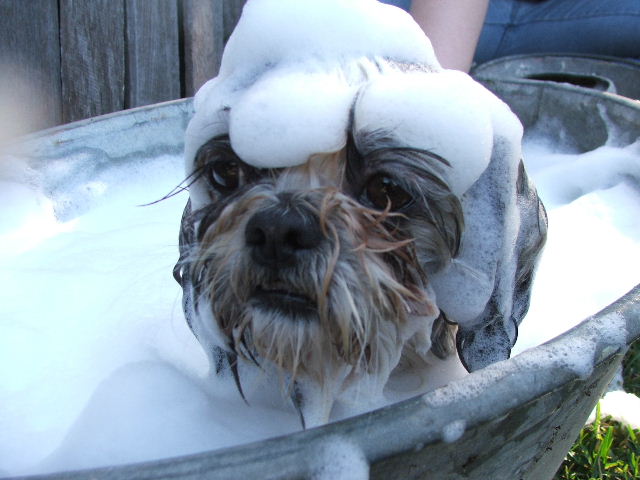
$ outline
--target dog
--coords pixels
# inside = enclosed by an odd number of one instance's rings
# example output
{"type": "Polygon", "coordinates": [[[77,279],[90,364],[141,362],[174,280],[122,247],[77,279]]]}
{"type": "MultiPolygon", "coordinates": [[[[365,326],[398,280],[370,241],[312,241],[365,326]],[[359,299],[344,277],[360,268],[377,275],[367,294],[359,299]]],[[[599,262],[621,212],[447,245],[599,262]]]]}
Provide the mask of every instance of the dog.
{"type": "Polygon", "coordinates": [[[441,69],[426,37],[403,11],[374,2],[250,0],[226,47],[219,76],[204,85],[195,98],[195,113],[186,131],[185,157],[189,198],[180,224],[180,256],[173,273],[182,288],[185,319],[207,354],[217,377],[232,380],[243,399],[253,378],[267,378],[293,406],[306,426],[326,423],[336,402],[355,396],[373,406],[395,371],[426,367],[435,360],[457,356],[469,372],[508,357],[527,309],[534,269],[546,235],[546,214],[521,161],[522,126],[507,106],[465,74],[441,69]],[[375,43],[373,32],[393,38],[399,34],[411,47],[375,43]],[[319,17],[333,26],[330,40],[317,28],[319,17]]]}

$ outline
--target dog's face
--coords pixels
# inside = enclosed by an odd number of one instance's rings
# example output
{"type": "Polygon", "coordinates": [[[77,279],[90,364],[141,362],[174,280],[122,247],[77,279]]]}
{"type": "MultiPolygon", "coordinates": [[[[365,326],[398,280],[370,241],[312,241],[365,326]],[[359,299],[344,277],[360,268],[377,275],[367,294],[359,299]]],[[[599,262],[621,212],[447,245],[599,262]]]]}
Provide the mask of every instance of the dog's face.
{"type": "Polygon", "coordinates": [[[387,375],[396,364],[406,343],[418,341],[423,352],[429,351],[432,325],[439,314],[429,283],[429,274],[448,262],[457,253],[463,222],[460,204],[438,172],[447,166],[447,160],[427,151],[393,147],[382,132],[360,133],[350,136],[347,146],[339,152],[315,156],[301,166],[275,169],[256,168],[244,162],[234,151],[227,136],[215,137],[198,149],[194,166],[200,191],[207,191],[209,204],[185,216],[185,222],[196,224],[189,274],[194,287],[196,308],[210,313],[227,343],[222,346],[247,359],[271,363],[294,379],[299,374],[321,383],[348,366],[352,371],[387,375]]]}
{"type": "MultiPolygon", "coordinates": [[[[274,57],[272,50],[260,48],[270,40],[241,21],[229,42],[219,77],[207,83],[195,97],[196,112],[187,129],[185,153],[189,198],[180,229],[180,259],[174,272],[183,289],[186,319],[220,375],[230,371],[242,395],[241,372],[251,368],[280,377],[300,410],[299,385],[317,385],[327,409],[341,392],[364,379],[380,393],[394,368],[405,358],[444,357],[455,352],[452,323],[458,324],[457,350],[469,370],[509,356],[517,325],[526,311],[533,268],[544,239],[544,212],[520,162],[521,126],[509,108],[463,73],[440,70],[416,24],[403,24],[426,44],[417,45],[418,56],[400,61],[360,53],[365,43],[336,42],[335,59],[324,47],[308,52],[308,59],[287,46],[274,57]],[[263,52],[265,58],[251,54],[240,63],[244,50],[263,52]]],[[[286,4],[299,15],[315,19],[312,7],[324,12],[324,3],[312,0],[301,11],[294,1],[251,0],[242,18],[268,18],[268,8],[286,4]]],[[[374,2],[346,2],[330,1],[337,10],[357,8],[362,19],[380,7],[374,2]]],[[[293,46],[306,34],[305,45],[326,41],[308,29],[294,30],[293,46]]],[[[389,26],[386,10],[375,28],[389,26]]]]}

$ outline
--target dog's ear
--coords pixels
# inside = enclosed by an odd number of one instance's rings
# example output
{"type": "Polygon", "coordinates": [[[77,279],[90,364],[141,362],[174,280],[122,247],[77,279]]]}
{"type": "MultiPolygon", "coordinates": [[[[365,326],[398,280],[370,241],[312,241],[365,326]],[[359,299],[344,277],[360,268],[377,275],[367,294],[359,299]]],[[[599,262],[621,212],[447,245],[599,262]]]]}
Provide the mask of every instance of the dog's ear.
{"type": "Polygon", "coordinates": [[[457,344],[459,356],[469,370],[476,370],[496,361],[508,358],[516,339],[518,326],[527,310],[533,270],[546,235],[546,216],[535,191],[527,178],[522,163],[522,125],[508,106],[485,88],[460,72],[447,71],[438,73],[414,73],[383,76],[370,82],[361,91],[354,108],[354,130],[359,131],[373,131],[373,127],[391,133],[398,143],[433,152],[446,159],[449,167],[440,172],[452,193],[461,199],[464,227],[457,257],[432,275],[431,279],[439,307],[451,320],[459,325],[457,344]]]}
{"type": "Polygon", "coordinates": [[[547,218],[535,189],[527,177],[522,160],[522,125],[506,104],[486,90],[481,92],[487,99],[485,104],[490,111],[493,139],[488,166],[474,183],[460,196],[465,224],[459,255],[443,270],[435,274],[432,281],[440,309],[459,325],[456,344],[460,359],[469,371],[477,370],[497,361],[508,359],[517,338],[518,326],[528,310],[531,286],[535,267],[546,238],[547,218]]]}
{"type": "MultiPolygon", "coordinates": [[[[518,158],[514,167],[513,155],[519,155],[520,149],[514,142],[517,138],[497,137],[491,162],[488,169],[465,197],[462,202],[467,224],[473,230],[483,226],[486,237],[474,246],[485,251],[485,263],[480,266],[487,279],[492,279],[492,292],[481,313],[470,322],[461,322],[457,335],[456,344],[460,359],[469,371],[475,371],[497,361],[508,359],[517,338],[518,327],[528,310],[534,271],[546,238],[547,228],[547,217],[543,206],[532,184],[528,178],[522,161],[518,158]],[[486,195],[493,208],[474,208],[480,194],[486,195]],[[494,254],[487,254],[487,247],[495,248],[494,254]],[[480,217],[482,225],[477,221],[480,217]]],[[[472,260],[474,256],[471,252],[463,252],[460,261],[472,260]]],[[[463,243],[469,243],[469,238],[463,238],[463,243]]]]}

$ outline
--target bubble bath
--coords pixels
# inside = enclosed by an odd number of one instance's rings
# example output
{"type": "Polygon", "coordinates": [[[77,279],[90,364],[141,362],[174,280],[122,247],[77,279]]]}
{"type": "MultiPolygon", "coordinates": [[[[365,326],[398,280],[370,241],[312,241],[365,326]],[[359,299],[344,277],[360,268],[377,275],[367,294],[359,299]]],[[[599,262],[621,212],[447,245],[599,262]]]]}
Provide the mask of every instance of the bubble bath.
{"type": "MultiPolygon", "coordinates": [[[[247,407],[235,390],[223,390],[208,374],[208,361],[184,321],[180,300],[181,290],[170,274],[178,255],[177,235],[186,193],[143,207],[167,194],[184,176],[184,158],[164,155],[147,164],[142,176],[137,165],[120,164],[108,178],[87,176],[73,194],[96,198],[87,211],[57,218],[51,203],[20,159],[4,158],[0,164],[0,310],[0,476],[49,472],[151,460],[226,447],[300,430],[297,413],[272,405],[247,407]]],[[[532,363],[526,350],[560,334],[625,293],[638,282],[634,272],[640,271],[640,198],[640,142],[621,148],[607,146],[582,154],[558,149],[535,137],[524,144],[526,166],[549,212],[549,239],[535,280],[530,311],[521,326],[513,353],[532,363]]],[[[252,49],[232,42],[220,78],[237,75],[236,84],[250,84],[256,73],[243,68],[273,51],[280,58],[294,59],[298,45],[288,45],[285,36],[265,35],[252,49]]],[[[321,93],[312,99],[294,90],[302,108],[313,110],[325,108],[325,94],[338,92],[333,107],[344,109],[352,86],[330,69],[313,69],[302,74],[321,93]]],[[[368,0],[354,0],[341,28],[357,40],[390,24],[409,25],[405,12],[386,6],[363,24],[354,20],[371,5],[368,0]]],[[[267,102],[259,116],[252,117],[232,88],[229,92],[239,114],[231,119],[232,137],[239,138],[247,156],[252,157],[263,147],[252,139],[255,119],[262,118],[263,140],[271,138],[267,112],[273,113],[273,105],[267,102]]],[[[413,25],[390,36],[375,36],[381,55],[432,64],[430,48],[416,51],[407,46],[425,38],[413,25]]],[[[318,38],[313,28],[299,32],[311,46],[322,44],[328,49],[316,52],[319,57],[348,43],[354,56],[370,46],[338,36],[318,38]]],[[[367,465],[356,445],[338,443],[342,448],[341,464],[348,465],[355,477],[367,478],[367,465]]],[[[279,72],[287,82],[270,84],[269,75],[259,80],[280,98],[299,82],[299,74],[283,68],[279,72]]],[[[305,158],[310,124],[304,124],[295,138],[295,157],[276,156],[287,165],[305,158]]],[[[327,129],[312,149],[331,149],[341,142],[342,129],[327,129]]],[[[579,375],[586,375],[590,360],[567,348],[567,361],[579,375]]],[[[466,432],[463,419],[450,424],[441,434],[446,441],[454,441],[466,432]]],[[[218,116],[195,126],[188,135],[208,139],[218,116]]],[[[285,31],[275,14],[250,20],[268,23],[267,33],[285,31]]],[[[335,472],[320,462],[315,468],[317,478],[334,478],[335,472]]],[[[206,86],[196,103],[221,101],[206,86]]],[[[409,379],[400,379],[407,396],[418,387],[409,379]]],[[[475,178],[457,178],[461,192],[475,178]]],[[[334,457],[336,446],[328,444],[323,456],[334,457]]],[[[443,385],[454,371],[437,372],[443,385]]],[[[250,100],[261,100],[259,90],[249,89],[250,100]]],[[[281,4],[295,10],[297,0],[282,0],[281,4]]],[[[282,146],[270,144],[268,150],[278,155],[282,146]]],[[[343,0],[326,0],[327,5],[347,5],[343,0]]],[[[487,139],[490,132],[478,131],[477,137],[487,139]]],[[[374,118],[378,111],[372,104],[368,110],[374,118]]],[[[277,120],[287,123],[287,110],[277,120]]],[[[329,22],[318,17],[318,26],[329,22]]],[[[395,93],[382,82],[379,87],[395,93]]],[[[461,159],[471,150],[459,152],[461,159]]]]}
{"type": "MultiPolygon", "coordinates": [[[[69,222],[57,222],[43,194],[13,177],[14,189],[2,189],[5,207],[15,214],[2,217],[0,265],[0,405],[0,465],[7,474],[43,472],[148,460],[224,447],[300,430],[295,413],[247,406],[232,392],[216,390],[207,376],[207,361],[181,316],[179,288],[170,274],[177,255],[176,234],[184,200],[183,194],[150,206],[138,206],[162,197],[182,175],[182,161],[176,157],[159,157],[154,163],[155,176],[142,178],[122,169],[118,196],[69,222]],[[51,226],[35,244],[16,243],[14,239],[29,236],[35,220],[51,226]]],[[[534,285],[531,309],[522,324],[513,355],[553,338],[622,295],[636,283],[635,272],[640,271],[640,229],[634,219],[640,218],[639,178],[628,166],[640,161],[638,143],[622,148],[605,147],[582,154],[561,153],[535,139],[524,144],[528,168],[549,210],[550,234],[534,285]],[[597,185],[585,164],[605,166],[597,185]],[[585,186],[577,195],[566,196],[566,182],[585,186]]],[[[570,354],[579,374],[588,361],[570,354]]],[[[463,428],[451,429],[446,438],[462,434],[463,428]]]]}

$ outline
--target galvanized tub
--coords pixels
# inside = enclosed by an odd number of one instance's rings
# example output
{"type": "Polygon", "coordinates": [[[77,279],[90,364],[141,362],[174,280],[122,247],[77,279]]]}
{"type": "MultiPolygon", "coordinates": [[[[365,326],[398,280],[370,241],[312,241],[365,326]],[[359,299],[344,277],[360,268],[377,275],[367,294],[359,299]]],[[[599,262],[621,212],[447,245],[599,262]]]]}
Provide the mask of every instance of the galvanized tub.
{"type": "MultiPolygon", "coordinates": [[[[506,361],[500,362],[424,395],[350,419],[295,434],[226,449],[144,463],[46,475],[51,479],[145,479],[162,478],[195,479],[250,479],[357,478],[338,475],[341,465],[356,464],[359,478],[397,479],[551,479],[596,403],[618,369],[627,346],[640,337],[640,285],[617,301],[558,338],[506,361]],[[566,359],[567,352],[580,350],[589,368],[578,368],[566,359]]],[[[183,132],[192,111],[189,99],[109,115],[34,134],[12,148],[12,154],[26,157],[31,167],[39,172],[60,216],[68,220],[92,203],[59,194],[73,189],[67,181],[70,172],[81,172],[84,177],[98,174],[100,169],[132,161],[144,163],[160,154],[181,152],[183,132]]],[[[637,103],[615,96],[578,88],[528,80],[503,81],[484,79],[485,84],[509,103],[529,131],[555,136],[559,120],[570,137],[556,140],[570,141],[583,152],[595,148],[609,139],[612,128],[620,145],[630,144],[640,136],[640,108],[637,103]]]]}
{"type": "Polygon", "coordinates": [[[530,54],[501,57],[476,66],[473,70],[472,74],[477,77],[484,78],[509,79],[526,79],[570,84],[576,86],[614,93],[633,99],[640,99],[640,61],[613,57],[591,55],[541,54],[530,54]]]}

